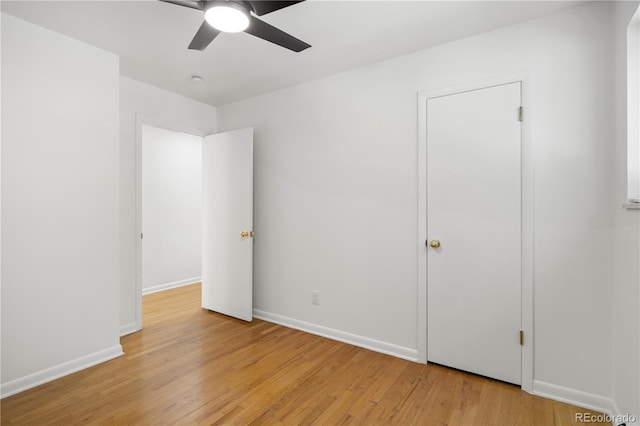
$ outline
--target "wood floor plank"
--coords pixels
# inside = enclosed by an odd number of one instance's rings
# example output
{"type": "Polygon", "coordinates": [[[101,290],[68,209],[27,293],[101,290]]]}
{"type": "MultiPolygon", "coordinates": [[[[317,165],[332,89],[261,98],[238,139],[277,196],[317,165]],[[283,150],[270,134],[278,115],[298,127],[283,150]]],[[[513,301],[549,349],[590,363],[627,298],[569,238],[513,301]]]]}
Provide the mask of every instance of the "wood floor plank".
{"type": "Polygon", "coordinates": [[[220,424],[247,425],[463,425],[575,425],[575,413],[590,411],[527,394],[515,386],[433,364],[421,365],[259,320],[249,323],[200,309],[200,285],[191,285],[145,296],[143,300],[144,330],[121,338],[124,356],[4,399],[0,403],[2,425],[200,425],[220,424]]]}

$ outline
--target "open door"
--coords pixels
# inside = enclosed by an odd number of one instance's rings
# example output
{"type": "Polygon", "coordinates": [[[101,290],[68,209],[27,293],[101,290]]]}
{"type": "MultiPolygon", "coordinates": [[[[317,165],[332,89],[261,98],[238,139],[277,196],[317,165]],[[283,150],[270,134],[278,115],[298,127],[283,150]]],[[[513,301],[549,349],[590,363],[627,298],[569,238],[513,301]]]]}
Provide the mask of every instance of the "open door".
{"type": "Polygon", "coordinates": [[[206,136],[203,142],[203,175],[202,302],[203,308],[248,321],[252,320],[253,302],[253,276],[252,272],[253,256],[253,128],[239,130],[206,136]]]}

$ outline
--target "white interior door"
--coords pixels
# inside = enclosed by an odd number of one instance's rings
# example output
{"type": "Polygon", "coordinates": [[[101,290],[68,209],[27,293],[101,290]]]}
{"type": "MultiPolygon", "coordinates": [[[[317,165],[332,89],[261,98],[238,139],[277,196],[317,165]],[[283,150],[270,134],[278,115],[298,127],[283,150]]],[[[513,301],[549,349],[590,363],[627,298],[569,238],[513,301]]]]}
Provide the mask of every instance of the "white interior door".
{"type": "Polygon", "coordinates": [[[427,104],[427,179],[428,287],[428,319],[427,357],[429,361],[517,384],[521,384],[521,348],[519,339],[521,323],[521,123],[519,119],[521,100],[521,82],[508,84],[428,99],[427,104]]]}
{"type": "Polygon", "coordinates": [[[203,308],[248,321],[252,321],[253,299],[253,276],[252,272],[253,256],[253,129],[249,128],[204,137],[203,145],[203,203],[202,280],[202,304],[203,308]]]}

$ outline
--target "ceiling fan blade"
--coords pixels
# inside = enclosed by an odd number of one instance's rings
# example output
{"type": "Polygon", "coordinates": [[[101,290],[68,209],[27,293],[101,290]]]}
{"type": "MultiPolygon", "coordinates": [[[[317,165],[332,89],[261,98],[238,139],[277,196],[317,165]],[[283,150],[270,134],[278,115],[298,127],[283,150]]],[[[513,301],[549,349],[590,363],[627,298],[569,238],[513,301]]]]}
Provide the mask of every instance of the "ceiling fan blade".
{"type": "Polygon", "coordinates": [[[249,27],[245,31],[245,32],[296,52],[299,52],[312,46],[264,22],[253,16],[250,16],[250,22],[249,27]]]}
{"type": "Polygon", "coordinates": [[[204,21],[195,35],[188,48],[189,49],[202,51],[211,43],[220,32],[204,21]]]}
{"type": "Polygon", "coordinates": [[[305,0],[291,1],[266,1],[259,0],[255,1],[249,1],[253,7],[255,14],[259,16],[284,8],[301,2],[305,0]]]}
{"type": "Polygon", "coordinates": [[[199,10],[203,10],[204,8],[204,2],[202,1],[193,2],[191,1],[169,0],[159,0],[159,1],[172,4],[195,9],[199,10]]]}

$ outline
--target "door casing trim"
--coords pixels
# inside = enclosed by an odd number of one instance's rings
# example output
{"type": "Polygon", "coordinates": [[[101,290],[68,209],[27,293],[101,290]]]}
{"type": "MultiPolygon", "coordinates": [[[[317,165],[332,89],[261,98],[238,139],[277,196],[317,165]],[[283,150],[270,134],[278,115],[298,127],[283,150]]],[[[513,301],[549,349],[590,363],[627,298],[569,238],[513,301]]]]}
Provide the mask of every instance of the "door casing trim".
{"type": "Polygon", "coordinates": [[[524,115],[521,130],[521,207],[522,215],[521,222],[522,260],[521,283],[521,328],[525,335],[521,363],[522,367],[521,388],[529,393],[533,392],[534,337],[534,185],[533,105],[532,94],[533,80],[531,71],[522,71],[485,79],[473,81],[453,86],[435,88],[418,92],[418,198],[417,276],[417,300],[418,362],[427,364],[427,249],[425,245],[427,238],[427,157],[427,110],[426,105],[428,99],[517,82],[521,82],[521,98],[524,115]]]}

